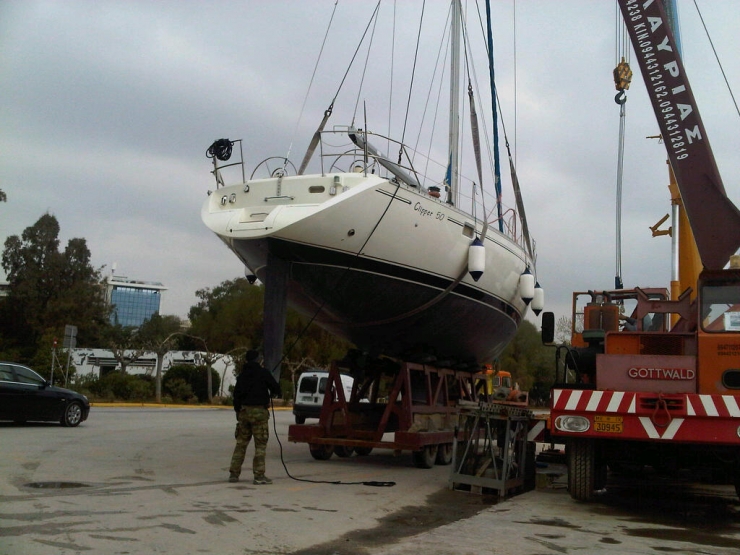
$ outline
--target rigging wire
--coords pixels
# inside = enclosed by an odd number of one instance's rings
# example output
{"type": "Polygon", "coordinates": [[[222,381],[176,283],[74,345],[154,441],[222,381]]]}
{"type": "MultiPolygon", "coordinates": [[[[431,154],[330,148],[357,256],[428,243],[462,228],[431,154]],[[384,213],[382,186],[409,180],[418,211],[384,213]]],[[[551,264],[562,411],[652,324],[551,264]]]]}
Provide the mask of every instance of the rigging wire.
{"type": "Polygon", "coordinates": [[[308,98],[317,72],[332,24],[337,8],[339,0],[335,0],[334,6],[320,49],[311,77],[301,108],[299,115],[288,150],[283,166],[283,170],[285,170],[292,150],[293,144],[303,117],[308,98]]]}
{"type": "Polygon", "coordinates": [[[367,49],[366,57],[358,89],[355,105],[353,112],[352,125],[354,127],[355,120],[360,100],[367,71],[370,54],[372,50],[372,46],[376,28],[377,28],[378,17],[374,17],[372,31],[367,49]]]}
{"type": "MultiPolygon", "coordinates": [[[[481,162],[479,131],[477,112],[475,106],[474,95],[471,78],[476,81],[476,88],[478,88],[476,72],[471,67],[469,56],[470,43],[469,44],[465,15],[460,13],[462,20],[461,24],[465,71],[468,78],[468,96],[471,127],[471,133],[478,180],[478,184],[481,190],[481,200],[483,216],[483,226],[480,239],[485,241],[488,225],[488,220],[486,216],[485,201],[485,197],[483,194],[483,182],[481,162]]],[[[471,199],[474,224],[477,228],[476,182],[473,182],[472,195],[471,199]]],[[[472,58],[472,49],[470,55],[472,58]]]]}
{"type": "MultiPolygon", "coordinates": [[[[412,163],[417,153],[421,140],[423,129],[430,103],[439,68],[445,66],[439,62],[446,42],[450,13],[448,9],[448,18],[445,24],[434,65],[434,69],[429,84],[420,122],[419,128],[413,148],[412,163]]],[[[432,141],[436,127],[436,122],[437,112],[435,109],[431,130],[429,147],[425,156],[427,160],[424,173],[426,178],[426,171],[428,168],[432,141]]],[[[437,94],[437,102],[436,106],[438,109],[439,103],[441,86],[443,81],[444,69],[440,77],[439,86],[437,94]]],[[[446,61],[446,49],[445,54],[444,61],[446,61]]]]}
{"type": "Polygon", "coordinates": [[[486,0],[487,26],[487,35],[488,39],[487,43],[489,70],[491,93],[492,98],[493,128],[494,169],[495,189],[497,196],[497,201],[496,205],[498,211],[499,231],[503,233],[503,225],[501,199],[502,194],[500,165],[499,154],[499,145],[496,104],[497,92],[494,69],[493,54],[493,37],[491,25],[491,15],[490,0],[486,0]]]}
{"type": "Polygon", "coordinates": [[[347,78],[366,36],[371,25],[378,15],[381,0],[379,0],[361,37],[353,55],[342,78],[331,103],[333,105],[337,98],[347,78]]]}
{"type": "Polygon", "coordinates": [[[402,163],[403,144],[405,139],[405,135],[407,127],[414,80],[416,72],[416,67],[418,59],[418,54],[425,10],[426,0],[422,4],[421,16],[419,21],[419,25],[417,33],[417,39],[412,70],[411,79],[409,86],[406,109],[404,120],[403,129],[400,142],[401,147],[399,148],[398,159],[398,164],[402,163]]]}
{"type": "Polygon", "coordinates": [[[514,108],[514,140],[514,164],[516,161],[516,157],[518,152],[517,147],[518,112],[518,92],[517,88],[518,82],[517,55],[517,29],[516,10],[517,4],[515,0],[513,2],[513,68],[514,108]]]}
{"type": "Polygon", "coordinates": [[[726,84],[734,105],[739,116],[740,116],[740,110],[737,103],[734,95],[715,47],[706,25],[702,14],[697,3],[697,0],[694,0],[694,4],[714,54],[726,84]]]}
{"type": "Polygon", "coordinates": [[[372,22],[377,16],[381,0],[378,1],[367,25],[343,76],[335,94],[329,106],[324,112],[324,116],[317,130],[314,134],[298,171],[298,175],[302,175],[311,159],[316,148],[320,140],[321,134],[332,113],[335,102],[340,92],[363,42],[372,22]]]}
{"type": "MultiPolygon", "coordinates": [[[[414,149],[416,155],[419,142],[420,142],[423,123],[426,119],[426,115],[430,99],[432,95],[432,88],[436,78],[438,67],[446,68],[450,44],[448,39],[448,35],[451,13],[451,9],[449,9],[442,38],[435,63],[435,69],[432,76],[422,118],[422,125],[420,125],[419,131],[414,149]],[[445,48],[441,64],[440,59],[443,47],[445,48]]],[[[434,136],[435,136],[437,118],[439,114],[439,104],[441,101],[441,91],[444,79],[444,68],[440,75],[439,83],[437,90],[436,103],[429,138],[429,142],[425,157],[424,177],[428,175],[434,136]]]]}
{"type": "MultiPolygon", "coordinates": [[[[529,234],[529,230],[520,187],[516,173],[516,166],[508,136],[508,134],[500,99],[495,88],[492,93],[497,106],[509,164],[512,184],[514,191],[516,206],[522,228],[522,237],[533,260],[536,258],[532,239],[529,234]]],[[[488,127],[484,125],[484,133],[489,154],[489,161],[492,165],[491,145],[488,134],[488,127]]],[[[495,207],[502,203],[502,196],[498,192],[495,198],[495,207]]],[[[478,9],[479,23],[484,37],[485,33],[479,7],[478,9]]],[[[476,90],[480,89],[477,80],[477,76],[473,66],[473,74],[476,85],[476,90]]],[[[490,218],[490,214],[486,214],[486,219],[490,218]]],[[[482,188],[480,193],[485,194],[485,192],[482,188]]],[[[503,217],[499,220],[503,223],[503,217]]],[[[494,172],[493,166],[490,171],[494,172]]]]}
{"type": "Polygon", "coordinates": [[[397,5],[396,0],[394,0],[393,5],[392,27],[391,46],[390,75],[389,91],[388,114],[388,125],[386,134],[388,138],[386,142],[386,152],[390,154],[391,142],[391,128],[393,104],[393,89],[395,70],[395,52],[396,30],[397,5]]]}

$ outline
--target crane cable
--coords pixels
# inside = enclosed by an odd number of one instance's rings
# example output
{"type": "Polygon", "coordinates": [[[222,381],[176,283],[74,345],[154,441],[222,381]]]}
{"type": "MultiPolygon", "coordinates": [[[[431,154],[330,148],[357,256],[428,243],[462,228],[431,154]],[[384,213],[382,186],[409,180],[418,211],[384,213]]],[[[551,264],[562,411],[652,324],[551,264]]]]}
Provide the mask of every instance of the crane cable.
{"type": "Polygon", "coordinates": [[[632,76],[632,72],[629,66],[629,40],[626,28],[617,6],[616,13],[615,40],[616,48],[616,58],[617,64],[613,72],[614,83],[617,90],[614,100],[620,106],[619,119],[618,150],[616,180],[615,255],[615,289],[623,289],[622,268],[621,261],[622,233],[621,229],[624,152],[624,146],[626,123],[626,103],[627,97],[626,92],[629,88],[632,76]]]}

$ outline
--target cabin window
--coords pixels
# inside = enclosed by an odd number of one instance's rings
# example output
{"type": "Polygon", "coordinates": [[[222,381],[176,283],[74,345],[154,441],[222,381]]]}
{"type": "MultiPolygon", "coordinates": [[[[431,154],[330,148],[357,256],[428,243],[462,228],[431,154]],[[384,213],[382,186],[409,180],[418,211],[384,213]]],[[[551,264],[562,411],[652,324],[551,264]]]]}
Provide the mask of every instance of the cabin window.
{"type": "Polygon", "coordinates": [[[701,324],[704,331],[713,332],[740,332],[740,285],[723,282],[708,282],[701,289],[701,324]]]}
{"type": "Polygon", "coordinates": [[[472,239],[474,236],[474,228],[472,224],[466,222],[463,226],[462,232],[464,236],[465,236],[472,239]]]}
{"type": "Polygon", "coordinates": [[[321,193],[325,192],[325,187],[323,186],[310,186],[309,189],[309,193],[321,193]]]}

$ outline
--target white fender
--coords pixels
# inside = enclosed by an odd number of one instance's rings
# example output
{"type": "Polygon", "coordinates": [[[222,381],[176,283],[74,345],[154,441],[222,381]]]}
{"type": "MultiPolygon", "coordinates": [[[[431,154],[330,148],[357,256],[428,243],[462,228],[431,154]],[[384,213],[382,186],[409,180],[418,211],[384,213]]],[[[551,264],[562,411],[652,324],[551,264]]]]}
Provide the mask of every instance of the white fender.
{"type": "Polygon", "coordinates": [[[479,238],[475,238],[469,247],[468,258],[468,268],[470,276],[477,282],[483,274],[485,269],[485,247],[479,238]]]}
{"type": "Polygon", "coordinates": [[[520,276],[519,281],[519,293],[521,298],[527,306],[533,300],[535,292],[535,279],[528,267],[520,276]]]}
{"type": "Polygon", "coordinates": [[[531,307],[535,315],[538,316],[544,307],[545,299],[544,289],[540,286],[539,282],[537,282],[534,289],[534,296],[531,303],[531,307]]]}

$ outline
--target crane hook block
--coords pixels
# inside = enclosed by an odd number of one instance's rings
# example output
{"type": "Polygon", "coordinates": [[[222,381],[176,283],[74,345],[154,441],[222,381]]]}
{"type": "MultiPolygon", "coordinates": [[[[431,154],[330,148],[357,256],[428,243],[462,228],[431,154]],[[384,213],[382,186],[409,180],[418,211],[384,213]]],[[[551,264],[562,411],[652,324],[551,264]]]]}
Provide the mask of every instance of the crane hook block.
{"type": "Polygon", "coordinates": [[[631,83],[633,73],[623,56],[622,60],[613,71],[613,75],[616,89],[620,91],[628,90],[631,83]]]}

